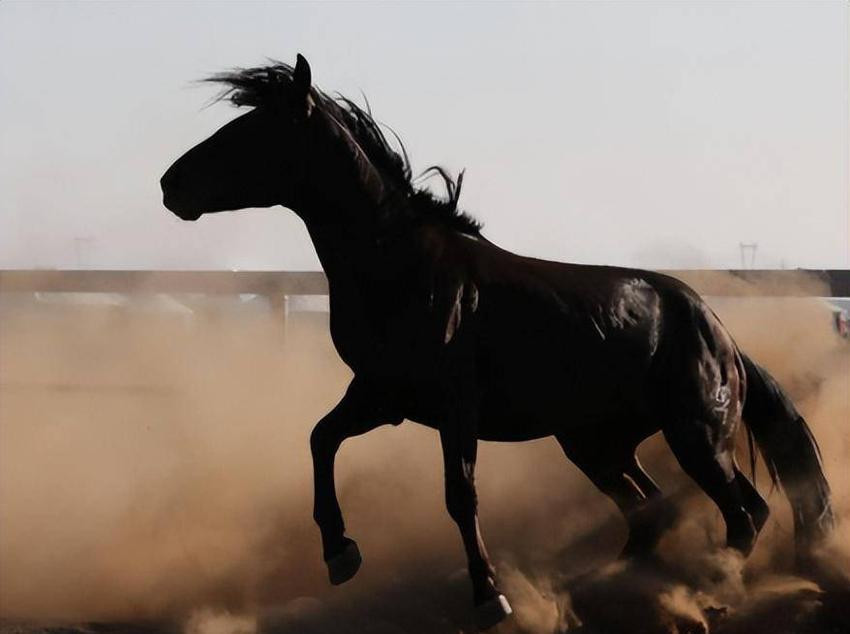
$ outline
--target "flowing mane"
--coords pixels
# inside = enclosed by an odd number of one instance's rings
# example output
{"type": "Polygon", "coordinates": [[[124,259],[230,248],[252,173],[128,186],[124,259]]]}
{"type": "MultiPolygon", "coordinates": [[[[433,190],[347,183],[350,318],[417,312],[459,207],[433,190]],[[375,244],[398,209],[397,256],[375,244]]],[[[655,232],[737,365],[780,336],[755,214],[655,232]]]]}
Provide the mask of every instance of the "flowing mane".
{"type": "MultiPolygon", "coordinates": [[[[457,208],[463,181],[463,172],[455,179],[441,166],[432,166],[414,178],[408,155],[400,138],[390,129],[399,146],[399,152],[390,145],[379,124],[374,118],[367,102],[365,110],[346,96],[331,97],[314,87],[310,93],[317,107],[327,112],[349,132],[384,179],[399,196],[402,201],[402,209],[394,208],[390,213],[396,215],[400,212],[405,217],[412,220],[441,222],[462,233],[480,236],[481,222],[457,208]],[[438,197],[430,189],[417,185],[416,181],[433,174],[439,176],[444,182],[447,194],[445,198],[438,197]]],[[[292,66],[275,60],[270,65],[250,68],[238,68],[215,74],[200,81],[225,85],[213,102],[226,101],[237,107],[257,107],[273,103],[280,98],[282,86],[291,82],[294,70],[292,66]]]]}

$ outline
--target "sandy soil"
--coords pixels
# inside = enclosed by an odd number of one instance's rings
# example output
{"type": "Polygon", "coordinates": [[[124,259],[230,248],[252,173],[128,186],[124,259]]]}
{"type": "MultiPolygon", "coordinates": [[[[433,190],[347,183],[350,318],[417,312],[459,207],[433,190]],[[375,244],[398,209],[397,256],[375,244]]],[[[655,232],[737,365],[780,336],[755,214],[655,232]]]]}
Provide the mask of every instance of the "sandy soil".
{"type": "MultiPolygon", "coordinates": [[[[359,541],[365,560],[359,576],[340,588],[329,587],[312,518],[308,431],[340,395],[350,375],[332,351],[323,314],[295,315],[285,325],[259,302],[223,303],[186,298],[193,315],[137,302],[125,305],[39,303],[3,295],[0,312],[0,634],[47,632],[229,634],[263,632],[474,632],[460,539],[443,508],[439,443],[434,432],[408,423],[347,442],[338,460],[338,490],[351,534],[359,541]]],[[[745,562],[722,548],[720,515],[680,472],[664,443],[652,438],[641,449],[642,462],[683,509],[681,521],[662,544],[657,562],[642,566],[612,563],[625,538],[625,528],[613,505],[548,441],[482,447],[478,477],[483,530],[517,614],[496,632],[689,632],[797,634],[849,632],[850,508],[850,347],[831,332],[826,307],[816,300],[752,298],[714,303],[741,346],[786,384],[819,438],[841,525],[821,558],[833,581],[828,587],[791,574],[791,522],[783,495],[769,490],[764,472],[757,479],[774,512],[752,556],[745,562]]]]}

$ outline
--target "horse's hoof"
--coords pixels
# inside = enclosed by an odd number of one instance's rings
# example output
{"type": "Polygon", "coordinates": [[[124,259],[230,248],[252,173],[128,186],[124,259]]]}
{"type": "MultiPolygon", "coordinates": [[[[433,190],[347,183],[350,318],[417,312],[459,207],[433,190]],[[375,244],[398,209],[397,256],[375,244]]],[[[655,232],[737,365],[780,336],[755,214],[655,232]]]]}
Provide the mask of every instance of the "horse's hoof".
{"type": "Polygon", "coordinates": [[[512,614],[512,609],[508,601],[504,595],[500,594],[475,607],[476,609],[476,618],[478,627],[483,630],[488,629],[498,624],[508,616],[512,614]]]}
{"type": "Polygon", "coordinates": [[[358,571],[362,563],[362,559],[357,543],[352,540],[347,543],[342,552],[328,560],[327,563],[330,583],[333,585],[339,585],[351,579],[358,571]]]}

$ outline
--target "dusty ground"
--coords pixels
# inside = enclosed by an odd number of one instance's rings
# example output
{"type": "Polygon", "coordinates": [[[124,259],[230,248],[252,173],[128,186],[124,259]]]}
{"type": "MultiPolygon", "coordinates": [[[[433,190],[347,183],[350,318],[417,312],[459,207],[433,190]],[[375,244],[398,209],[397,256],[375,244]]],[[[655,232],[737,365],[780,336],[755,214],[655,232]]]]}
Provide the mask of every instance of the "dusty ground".
{"type": "MultiPolygon", "coordinates": [[[[439,448],[435,433],[408,423],[347,442],[338,461],[340,498],[351,534],[359,541],[366,561],[358,577],[342,588],[329,588],[311,515],[308,430],[340,395],[349,375],[332,352],[322,315],[301,315],[283,325],[258,303],[225,304],[192,299],[193,317],[146,304],[69,306],[4,297],[0,309],[0,634],[47,632],[181,632],[187,634],[473,631],[461,545],[443,506],[439,448]]],[[[834,582],[829,588],[790,574],[790,517],[778,491],[768,496],[774,513],[752,557],[745,563],[720,547],[722,528],[716,510],[683,478],[665,446],[653,438],[641,449],[642,461],[684,510],[681,522],[662,545],[658,561],[649,567],[611,564],[626,535],[614,507],[547,441],[482,447],[479,471],[482,526],[517,614],[497,632],[688,632],[797,634],[850,632],[850,597],[845,574],[850,568],[850,484],[846,467],[850,449],[850,347],[830,332],[825,307],[813,300],[750,300],[718,302],[715,308],[741,345],[788,386],[819,438],[842,524],[822,559],[834,582]]],[[[768,494],[763,472],[759,486],[768,494]]]]}

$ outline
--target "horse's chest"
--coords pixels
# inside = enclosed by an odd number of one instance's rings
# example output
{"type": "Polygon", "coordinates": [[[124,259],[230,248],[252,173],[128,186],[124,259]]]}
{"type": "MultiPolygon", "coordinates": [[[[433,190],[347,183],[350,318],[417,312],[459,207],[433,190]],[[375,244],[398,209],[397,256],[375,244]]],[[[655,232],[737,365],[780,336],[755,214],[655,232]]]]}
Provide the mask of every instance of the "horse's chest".
{"type": "Polygon", "coordinates": [[[400,324],[382,317],[355,310],[335,310],[332,306],[330,320],[330,334],[336,350],[345,363],[356,373],[378,373],[383,375],[394,372],[401,372],[411,356],[411,330],[400,324]]]}
{"type": "Polygon", "coordinates": [[[355,372],[365,364],[369,357],[368,350],[374,347],[374,342],[368,341],[366,336],[368,333],[355,320],[346,318],[344,314],[332,310],[330,320],[330,333],[332,341],[341,359],[355,372]]]}

